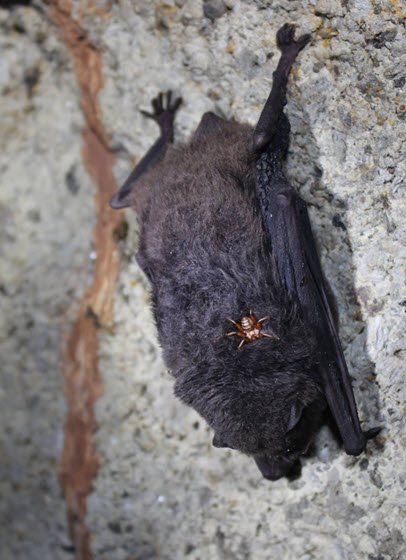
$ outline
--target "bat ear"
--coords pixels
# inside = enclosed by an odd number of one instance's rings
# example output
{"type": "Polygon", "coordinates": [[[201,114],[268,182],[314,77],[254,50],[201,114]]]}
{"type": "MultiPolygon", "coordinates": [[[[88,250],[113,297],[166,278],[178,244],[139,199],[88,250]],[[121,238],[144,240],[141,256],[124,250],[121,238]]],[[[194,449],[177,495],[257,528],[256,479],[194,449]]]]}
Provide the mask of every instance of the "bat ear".
{"type": "Polygon", "coordinates": [[[303,404],[297,401],[292,404],[291,408],[290,415],[287,427],[287,432],[293,429],[297,424],[301,418],[303,412],[304,406],[303,404]]]}
{"type": "Polygon", "coordinates": [[[216,434],[213,439],[212,443],[214,447],[219,448],[224,448],[229,446],[221,440],[217,434],[216,434]]]}
{"type": "Polygon", "coordinates": [[[194,140],[204,136],[221,132],[226,126],[226,121],[222,118],[211,112],[206,112],[203,116],[193,136],[194,140]]]}

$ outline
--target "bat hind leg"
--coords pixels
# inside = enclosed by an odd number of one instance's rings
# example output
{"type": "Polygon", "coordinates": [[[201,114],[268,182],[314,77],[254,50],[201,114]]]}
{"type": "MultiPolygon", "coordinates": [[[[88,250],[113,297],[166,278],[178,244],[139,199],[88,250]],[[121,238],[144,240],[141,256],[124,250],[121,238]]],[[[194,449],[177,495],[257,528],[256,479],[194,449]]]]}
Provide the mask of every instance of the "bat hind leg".
{"type": "Polygon", "coordinates": [[[173,142],[174,134],[174,121],[175,115],[182,101],[180,97],[176,99],[172,102],[172,93],[169,89],[165,94],[161,92],[151,103],[153,112],[140,111],[143,115],[155,121],[160,128],[161,135],[158,139],[134,169],[120,189],[111,199],[110,204],[113,209],[118,209],[127,207],[133,205],[133,190],[139,179],[146,174],[148,170],[161,161],[165,154],[169,144],[173,142]]]}
{"type": "Polygon", "coordinates": [[[286,103],[286,89],[289,73],[292,65],[297,55],[310,39],[310,35],[302,35],[296,40],[294,39],[295,29],[294,25],[286,24],[277,32],[277,43],[278,47],[281,51],[281,56],[279,60],[278,65],[273,75],[273,85],[254,132],[253,141],[254,151],[261,151],[269,145],[275,136],[280,136],[279,141],[275,144],[284,151],[287,151],[290,128],[288,120],[283,112],[283,108],[286,103]]]}

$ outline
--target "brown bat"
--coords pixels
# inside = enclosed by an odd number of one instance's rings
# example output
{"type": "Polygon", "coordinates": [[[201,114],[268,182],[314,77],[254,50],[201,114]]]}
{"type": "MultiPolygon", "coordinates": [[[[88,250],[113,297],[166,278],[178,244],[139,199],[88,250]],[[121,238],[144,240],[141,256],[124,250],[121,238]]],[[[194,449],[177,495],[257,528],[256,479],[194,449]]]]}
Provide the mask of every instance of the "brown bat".
{"type": "Polygon", "coordinates": [[[173,119],[182,99],[172,100],[171,92],[160,94],[152,101],[153,113],[143,113],[157,122],[162,134],[111,201],[112,208],[133,207],[139,216],[141,229],[137,260],[151,282],[154,313],[165,360],[176,380],[174,393],[203,416],[216,433],[212,444],[218,447],[231,447],[252,456],[265,477],[272,480],[298,472],[300,456],[305,453],[328,408],[333,416],[347,453],[356,456],[365,450],[367,440],[380,432],[378,427],[365,432],[361,429],[349,375],[334,320],[334,311],[321,269],[305,204],[288,182],[283,171],[283,162],[288,150],[290,126],[284,111],[288,75],[295,57],[311,38],[306,34],[294,40],[294,25],[285,25],[277,32],[277,44],[282,53],[273,77],[272,89],[255,128],[206,113],[189,143],[173,148],[173,119]],[[227,332],[227,320],[231,320],[237,328],[233,333],[227,332]],[[232,335],[243,338],[238,349],[232,335]]]}

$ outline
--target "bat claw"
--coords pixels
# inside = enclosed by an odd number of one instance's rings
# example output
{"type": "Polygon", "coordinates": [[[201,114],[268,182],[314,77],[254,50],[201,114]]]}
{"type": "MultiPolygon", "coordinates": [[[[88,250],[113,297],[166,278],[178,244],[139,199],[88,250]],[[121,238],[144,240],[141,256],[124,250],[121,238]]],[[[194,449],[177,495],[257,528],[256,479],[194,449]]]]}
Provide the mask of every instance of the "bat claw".
{"type": "Polygon", "coordinates": [[[307,34],[301,36],[295,41],[294,37],[295,33],[295,27],[293,24],[289,24],[285,23],[279,30],[276,35],[277,43],[278,48],[284,53],[286,51],[292,51],[292,50],[296,53],[300,51],[309,41],[311,37],[307,34]]]}
{"type": "Polygon", "coordinates": [[[236,322],[232,319],[228,317],[227,316],[227,320],[228,320],[234,324],[240,332],[243,332],[243,330],[241,326],[236,322]]]}
{"type": "Polygon", "coordinates": [[[375,438],[381,431],[382,429],[383,428],[378,426],[370,429],[363,432],[364,435],[367,440],[375,438]]]}

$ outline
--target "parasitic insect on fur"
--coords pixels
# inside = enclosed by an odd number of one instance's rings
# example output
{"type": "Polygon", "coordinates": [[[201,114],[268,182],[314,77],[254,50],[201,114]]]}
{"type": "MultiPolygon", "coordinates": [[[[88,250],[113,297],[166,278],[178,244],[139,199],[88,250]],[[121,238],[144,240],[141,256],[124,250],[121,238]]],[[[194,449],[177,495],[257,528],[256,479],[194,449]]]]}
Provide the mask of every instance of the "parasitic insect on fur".
{"type": "Polygon", "coordinates": [[[259,339],[263,337],[271,338],[275,338],[275,335],[261,332],[262,328],[262,323],[270,318],[266,316],[261,319],[257,320],[250,309],[250,316],[243,316],[241,320],[241,324],[239,324],[231,318],[227,319],[236,326],[238,330],[233,332],[227,333],[226,336],[231,336],[235,335],[243,339],[237,348],[241,348],[245,343],[254,341],[259,339]]]}
{"type": "Polygon", "coordinates": [[[305,453],[328,407],[337,426],[347,453],[355,456],[365,451],[366,441],[378,433],[380,428],[361,429],[348,371],[337,332],[334,310],[320,265],[305,204],[288,182],[283,171],[283,162],[288,150],[290,126],[284,111],[288,75],[294,59],[311,38],[307,35],[294,39],[294,26],[285,24],[276,34],[281,56],[273,77],[272,89],[255,128],[205,113],[189,144],[173,147],[173,120],[182,99],[173,100],[171,93],[161,94],[152,102],[153,112],[144,114],[158,123],[161,136],[133,171],[111,202],[113,208],[132,206],[139,216],[141,229],[137,260],[151,282],[154,313],[165,360],[175,379],[175,395],[202,415],[215,432],[212,445],[236,449],[253,457],[263,475],[272,480],[298,473],[301,455],[305,453]],[[232,321],[238,330],[227,334],[227,317],[242,320],[232,321]],[[232,335],[242,338],[238,351],[232,335]]]}

